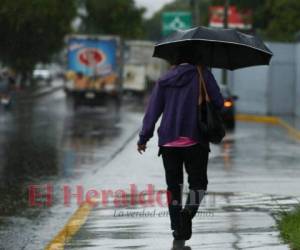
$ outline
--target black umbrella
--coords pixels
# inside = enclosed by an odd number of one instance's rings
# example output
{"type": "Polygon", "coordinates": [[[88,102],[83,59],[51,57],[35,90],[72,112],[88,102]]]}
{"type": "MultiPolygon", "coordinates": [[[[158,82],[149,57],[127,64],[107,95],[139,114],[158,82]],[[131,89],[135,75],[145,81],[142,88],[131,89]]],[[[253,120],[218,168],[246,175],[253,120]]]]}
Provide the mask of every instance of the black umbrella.
{"type": "Polygon", "coordinates": [[[185,62],[196,64],[203,64],[209,67],[219,68],[223,68],[231,70],[258,65],[268,65],[273,54],[263,42],[261,39],[256,36],[248,35],[232,29],[223,29],[199,27],[186,30],[178,30],[155,45],[154,53],[153,56],[164,59],[173,64],[177,64],[185,62]]]}

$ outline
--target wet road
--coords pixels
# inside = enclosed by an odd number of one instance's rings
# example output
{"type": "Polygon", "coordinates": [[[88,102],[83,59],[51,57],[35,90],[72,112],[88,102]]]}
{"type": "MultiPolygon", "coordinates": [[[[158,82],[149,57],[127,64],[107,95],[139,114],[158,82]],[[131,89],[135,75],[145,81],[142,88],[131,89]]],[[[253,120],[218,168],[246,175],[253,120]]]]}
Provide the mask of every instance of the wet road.
{"type": "Polygon", "coordinates": [[[58,208],[62,199],[59,195],[53,195],[53,200],[50,207],[45,206],[39,207],[35,206],[31,207],[28,201],[28,185],[51,185],[56,193],[60,193],[60,187],[75,181],[81,182],[88,176],[92,175],[110,161],[134,134],[137,129],[137,121],[140,117],[133,112],[124,109],[120,114],[112,104],[107,108],[88,109],[84,108],[74,113],[62,90],[46,96],[21,102],[10,111],[0,110],[0,201],[0,249],[10,250],[21,249],[43,249],[49,239],[49,234],[55,234],[74,210],[76,206],[58,208]]]}
{"type": "MultiPolygon", "coordinates": [[[[228,135],[224,143],[220,146],[214,146],[210,155],[209,172],[209,184],[208,193],[199,211],[199,215],[194,219],[194,235],[191,240],[186,242],[188,249],[264,249],[288,249],[287,245],[280,241],[276,227],[276,219],[280,212],[289,210],[299,204],[300,193],[299,189],[300,167],[299,143],[290,138],[284,130],[272,125],[249,123],[239,123],[235,132],[228,135]]],[[[93,209],[84,225],[67,245],[66,249],[149,249],[172,249],[172,238],[169,227],[169,219],[166,215],[167,209],[156,204],[148,205],[130,205],[131,196],[129,184],[135,184],[139,191],[146,189],[146,184],[153,184],[156,190],[165,189],[162,162],[157,156],[156,142],[154,139],[149,145],[148,151],[143,157],[135,154],[135,141],[131,142],[100,174],[106,176],[104,181],[100,183],[95,179],[85,186],[86,190],[90,189],[105,190],[109,188],[113,190],[124,189],[127,195],[127,206],[117,208],[113,198],[107,206],[102,205],[100,195],[98,207],[93,209]]]]}
{"type": "MultiPolygon", "coordinates": [[[[135,151],[136,132],[140,124],[142,114],[126,106],[119,115],[113,107],[96,109],[82,109],[75,113],[66,101],[63,91],[54,94],[25,102],[11,112],[1,112],[0,121],[0,199],[0,250],[21,249],[42,249],[63,227],[73,212],[78,208],[75,195],[71,197],[71,206],[64,205],[63,188],[66,184],[76,194],[76,186],[80,186],[85,190],[123,190],[129,193],[129,184],[135,184],[139,191],[146,189],[146,184],[153,184],[156,190],[165,189],[163,170],[161,159],[157,157],[156,139],[152,140],[145,155],[139,156],[135,151]],[[41,185],[50,184],[54,189],[52,206],[29,207],[28,198],[28,187],[31,184],[41,185]]],[[[299,142],[290,138],[284,130],[271,125],[248,123],[238,123],[235,133],[229,134],[223,144],[212,148],[209,166],[209,192],[194,223],[195,230],[193,239],[186,244],[192,249],[288,249],[278,238],[275,222],[277,212],[290,209],[298,202],[296,198],[300,196],[299,186],[300,168],[299,142]]],[[[172,241],[169,229],[169,220],[167,216],[144,216],[148,213],[166,211],[166,207],[150,206],[142,207],[138,205],[116,209],[114,203],[108,202],[107,207],[99,206],[93,209],[86,222],[65,249],[171,249],[172,241]],[[137,216],[128,215],[128,210],[141,213],[137,216]]]]}

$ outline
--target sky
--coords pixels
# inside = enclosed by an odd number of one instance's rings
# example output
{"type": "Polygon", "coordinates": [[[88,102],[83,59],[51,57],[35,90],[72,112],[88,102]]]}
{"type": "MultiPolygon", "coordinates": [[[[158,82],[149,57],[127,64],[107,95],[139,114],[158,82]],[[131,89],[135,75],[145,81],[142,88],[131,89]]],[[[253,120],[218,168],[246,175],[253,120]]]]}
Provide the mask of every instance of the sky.
{"type": "Polygon", "coordinates": [[[145,7],[147,10],[145,17],[147,17],[147,18],[152,16],[152,14],[158,10],[165,4],[174,1],[172,0],[135,0],[137,6],[141,7],[145,7]]]}

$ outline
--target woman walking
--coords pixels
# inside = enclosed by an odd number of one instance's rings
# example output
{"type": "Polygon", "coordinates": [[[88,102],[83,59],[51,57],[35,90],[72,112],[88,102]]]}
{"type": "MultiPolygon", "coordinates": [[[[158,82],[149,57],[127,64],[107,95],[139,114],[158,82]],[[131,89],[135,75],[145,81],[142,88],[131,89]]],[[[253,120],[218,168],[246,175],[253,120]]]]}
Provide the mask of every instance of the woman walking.
{"type": "Polygon", "coordinates": [[[210,150],[208,141],[200,132],[198,126],[198,105],[205,101],[205,91],[216,109],[222,109],[224,101],[219,88],[213,75],[207,68],[186,63],[182,63],[174,66],[164,75],[159,79],[154,88],[143,120],[143,125],[139,135],[138,148],[138,152],[141,153],[145,151],[147,142],[153,135],[156,123],[162,114],[161,124],[158,130],[159,142],[159,155],[162,155],[163,162],[168,193],[168,204],[172,233],[175,240],[189,240],[192,234],[192,219],[196,214],[207,187],[208,182],[207,177],[207,169],[208,157],[210,150]],[[183,181],[183,168],[184,166],[188,176],[189,192],[184,207],[181,200],[183,181]],[[200,85],[199,79],[203,79],[204,85],[200,85]]]}

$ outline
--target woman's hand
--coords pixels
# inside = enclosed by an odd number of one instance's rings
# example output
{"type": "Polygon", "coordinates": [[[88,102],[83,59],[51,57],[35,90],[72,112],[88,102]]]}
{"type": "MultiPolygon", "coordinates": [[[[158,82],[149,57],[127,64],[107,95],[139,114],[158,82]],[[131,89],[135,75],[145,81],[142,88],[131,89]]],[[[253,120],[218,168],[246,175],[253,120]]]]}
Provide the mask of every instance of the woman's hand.
{"type": "Polygon", "coordinates": [[[147,146],[146,148],[146,144],[141,144],[143,145],[138,144],[137,147],[137,152],[138,150],[139,154],[143,154],[144,151],[145,153],[147,146]]]}

